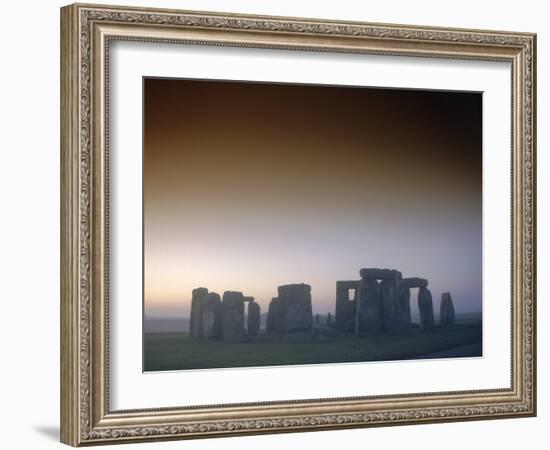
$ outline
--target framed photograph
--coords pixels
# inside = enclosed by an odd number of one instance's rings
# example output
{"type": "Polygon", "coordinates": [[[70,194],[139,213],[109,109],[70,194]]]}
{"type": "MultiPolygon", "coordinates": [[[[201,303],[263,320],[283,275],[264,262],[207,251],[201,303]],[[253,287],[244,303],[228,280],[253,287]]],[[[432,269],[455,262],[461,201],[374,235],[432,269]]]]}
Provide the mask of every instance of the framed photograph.
{"type": "Polygon", "coordinates": [[[530,416],[536,415],[535,256],[535,139],[536,36],[531,33],[458,29],[76,4],[61,8],[61,170],[62,174],[61,379],[61,441],[69,445],[84,445],[530,416]]]}

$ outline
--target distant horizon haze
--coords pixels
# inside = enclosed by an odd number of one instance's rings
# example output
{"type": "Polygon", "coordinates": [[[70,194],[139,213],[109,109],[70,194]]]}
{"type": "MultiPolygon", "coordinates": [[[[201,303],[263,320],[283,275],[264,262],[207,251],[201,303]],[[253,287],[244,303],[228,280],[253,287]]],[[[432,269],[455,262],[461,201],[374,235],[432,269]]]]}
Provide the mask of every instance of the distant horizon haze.
{"type": "MultiPolygon", "coordinates": [[[[192,296],[190,292],[188,302],[188,307],[185,309],[185,300],[175,306],[169,302],[151,305],[143,311],[146,318],[155,318],[168,319],[173,318],[186,319],[190,318],[190,307],[192,296]]],[[[482,298],[478,302],[479,307],[472,306],[469,310],[468,305],[475,305],[477,302],[470,302],[456,301],[451,292],[457,315],[459,314],[482,313],[482,298]]],[[[313,315],[317,314],[324,315],[331,313],[334,318],[335,313],[336,299],[336,290],[335,290],[333,303],[318,305],[312,294],[312,303],[313,315]],[[322,308],[316,309],[319,305],[322,308]]],[[[418,289],[412,288],[410,301],[411,305],[411,314],[415,319],[419,319],[419,314],[417,302],[418,289]]],[[[432,295],[435,318],[439,316],[439,309],[441,298],[441,294],[449,291],[443,291],[439,293],[435,292],[428,286],[432,295]]],[[[256,300],[255,301],[262,305],[261,314],[267,314],[268,301],[264,308],[261,301],[256,300]]],[[[217,292],[221,299],[224,292],[217,292]]],[[[197,286],[201,288],[206,286],[197,286]]]]}
{"type": "MultiPolygon", "coordinates": [[[[166,316],[162,315],[158,315],[153,313],[143,315],[145,319],[162,320],[171,320],[190,319],[190,316],[179,316],[171,314],[166,316]]],[[[462,311],[456,311],[456,314],[460,315],[477,314],[482,314],[481,308],[480,310],[462,311]]],[[[411,314],[415,319],[419,319],[419,315],[418,311],[414,311],[416,305],[412,304],[411,307],[411,314]]],[[[313,315],[318,314],[322,316],[326,316],[329,312],[334,317],[334,311],[322,312],[313,310],[313,315]]],[[[434,304],[434,317],[437,318],[439,317],[439,308],[435,308],[435,306],[439,306],[439,304],[434,304]]],[[[261,314],[263,315],[267,315],[267,311],[262,311],[261,314]]],[[[411,298],[411,302],[415,301],[411,298]]]]}

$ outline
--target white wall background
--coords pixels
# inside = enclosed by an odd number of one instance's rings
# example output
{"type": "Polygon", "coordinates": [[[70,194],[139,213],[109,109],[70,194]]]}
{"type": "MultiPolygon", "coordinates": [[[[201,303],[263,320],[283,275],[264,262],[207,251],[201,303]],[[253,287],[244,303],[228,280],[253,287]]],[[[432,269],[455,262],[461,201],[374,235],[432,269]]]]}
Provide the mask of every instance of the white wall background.
{"type": "MultiPolygon", "coordinates": [[[[0,194],[2,213],[0,220],[0,297],[3,309],[0,315],[1,356],[0,389],[0,413],[2,421],[2,448],[58,449],[59,387],[59,48],[59,1],[27,1],[2,4],[0,92],[0,194]]],[[[538,32],[538,130],[539,212],[538,221],[539,287],[538,291],[539,399],[539,414],[537,418],[278,435],[147,444],[140,448],[234,449],[309,448],[365,447],[390,449],[399,447],[449,450],[486,445],[500,449],[546,448],[547,434],[550,425],[548,367],[548,346],[550,334],[543,318],[550,315],[547,299],[549,290],[544,281],[548,268],[549,239],[548,234],[550,215],[546,194],[550,192],[550,177],[544,177],[550,166],[550,160],[545,151],[549,139],[544,126],[550,119],[550,95],[545,80],[550,77],[550,32],[546,31],[550,17],[543,2],[525,0],[521,2],[463,0],[459,2],[414,1],[356,2],[348,0],[318,2],[275,0],[259,1],[245,0],[214,0],[146,1],[132,0],[132,5],[381,22],[527,31],[538,32]]]]}

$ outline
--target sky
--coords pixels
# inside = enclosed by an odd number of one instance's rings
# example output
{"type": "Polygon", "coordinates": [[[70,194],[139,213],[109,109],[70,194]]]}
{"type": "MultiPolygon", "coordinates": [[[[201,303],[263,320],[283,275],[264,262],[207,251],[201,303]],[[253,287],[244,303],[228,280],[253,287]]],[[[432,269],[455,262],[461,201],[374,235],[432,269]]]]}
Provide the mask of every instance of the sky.
{"type": "MultiPolygon", "coordinates": [[[[406,277],[427,277],[437,313],[442,292],[450,292],[458,312],[481,311],[482,269],[482,94],[476,93],[403,90],[354,87],[144,78],[144,167],[143,171],[144,251],[144,311],[147,316],[181,317],[190,315],[191,290],[199,286],[222,295],[225,290],[237,290],[254,297],[265,313],[279,285],[303,282],[312,286],[313,313],[335,313],[336,280],[358,280],[360,267],[396,268],[406,277]]],[[[416,292],[412,291],[412,311],[416,310],[416,292]]]]}

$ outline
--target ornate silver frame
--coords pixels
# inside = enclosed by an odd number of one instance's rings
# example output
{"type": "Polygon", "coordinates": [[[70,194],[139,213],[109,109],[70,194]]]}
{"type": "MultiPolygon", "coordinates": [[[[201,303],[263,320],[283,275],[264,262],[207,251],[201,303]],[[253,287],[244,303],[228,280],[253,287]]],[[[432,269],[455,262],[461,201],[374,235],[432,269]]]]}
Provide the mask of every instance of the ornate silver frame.
{"type": "Polygon", "coordinates": [[[535,71],[536,35],[528,33],[439,28],[275,17],[76,4],[61,8],[61,355],[61,441],[73,446],[167,439],[191,438],[436,422],[530,416],[536,415],[535,219],[535,71]],[[509,389],[312,400],[150,410],[110,411],[108,393],[108,300],[106,296],[108,242],[106,233],[108,216],[107,177],[108,124],[106,71],[110,42],[116,39],[318,51],[506,61],[512,66],[512,276],[512,382],[509,389]]]}

